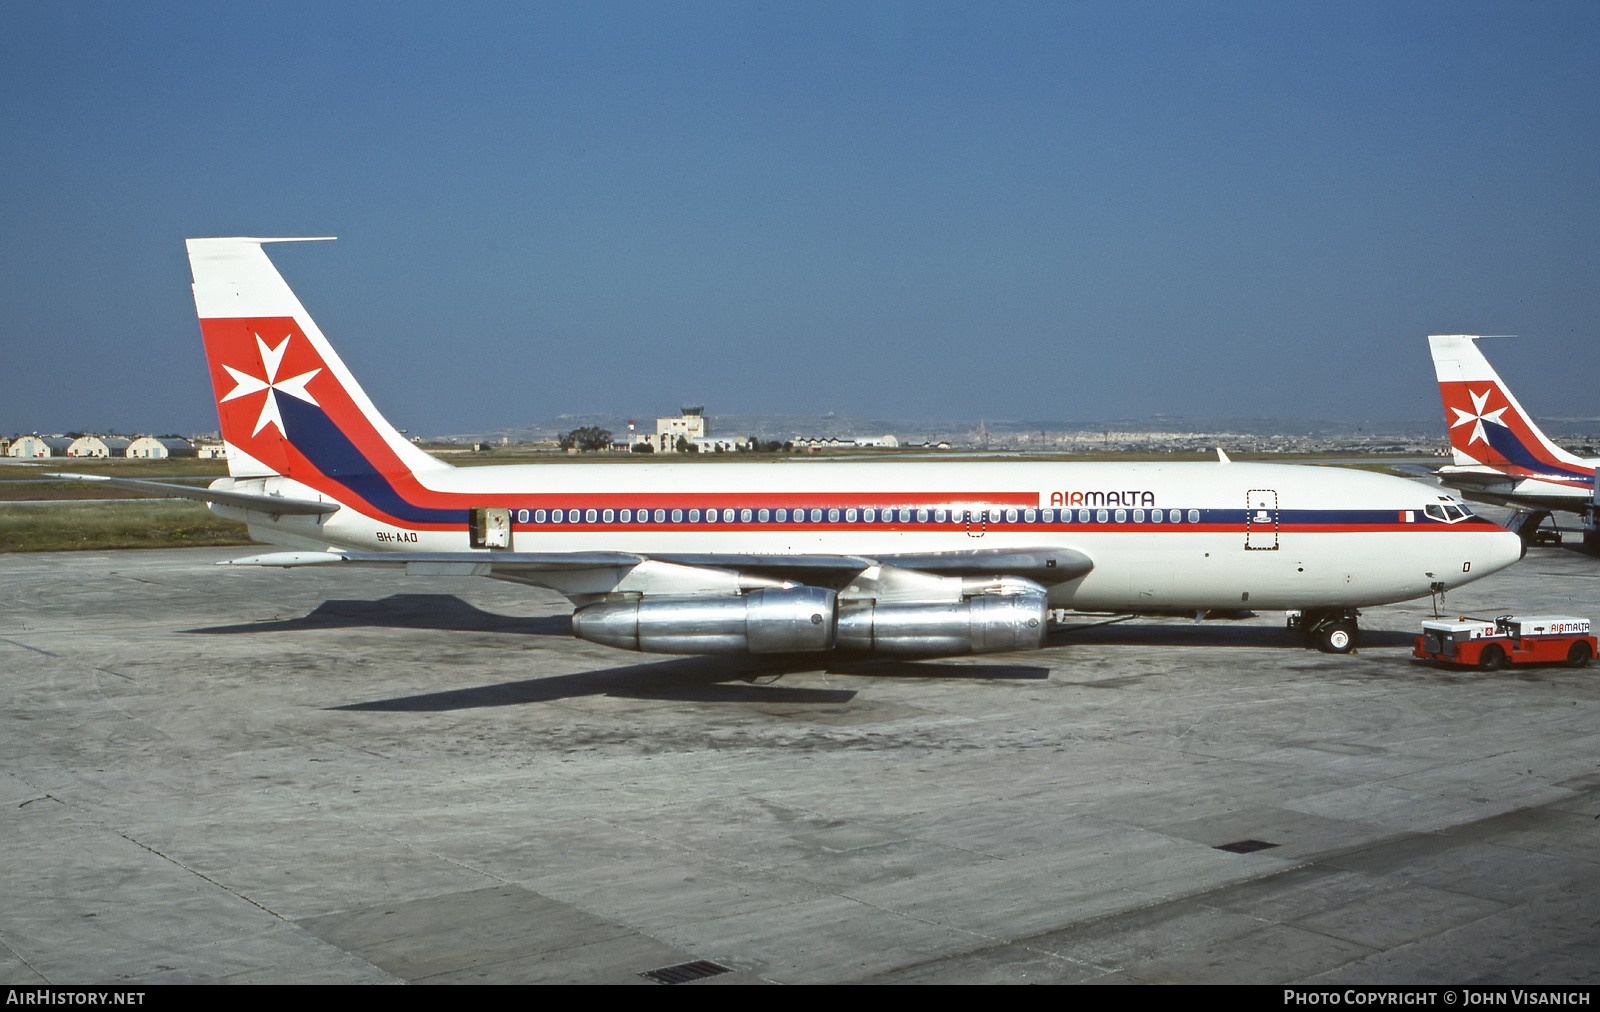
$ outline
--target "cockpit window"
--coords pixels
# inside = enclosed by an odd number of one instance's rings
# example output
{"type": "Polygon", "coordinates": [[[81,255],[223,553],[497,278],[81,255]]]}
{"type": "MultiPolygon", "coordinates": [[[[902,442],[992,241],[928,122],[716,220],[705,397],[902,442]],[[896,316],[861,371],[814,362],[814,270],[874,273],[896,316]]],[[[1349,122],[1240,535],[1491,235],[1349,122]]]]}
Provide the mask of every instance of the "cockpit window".
{"type": "Polygon", "coordinates": [[[1473,518],[1473,514],[1465,507],[1456,503],[1446,503],[1442,505],[1436,504],[1426,506],[1424,512],[1433,519],[1448,523],[1454,523],[1473,518]]]}

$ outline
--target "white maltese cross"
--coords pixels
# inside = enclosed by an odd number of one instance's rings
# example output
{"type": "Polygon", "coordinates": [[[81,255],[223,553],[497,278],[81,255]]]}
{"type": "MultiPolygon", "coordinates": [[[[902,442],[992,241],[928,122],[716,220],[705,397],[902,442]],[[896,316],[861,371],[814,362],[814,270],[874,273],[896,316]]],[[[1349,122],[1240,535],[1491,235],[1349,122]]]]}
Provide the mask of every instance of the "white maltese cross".
{"type": "Polygon", "coordinates": [[[322,370],[315,369],[297,376],[281,380],[277,377],[290,337],[286,337],[275,349],[270,349],[257,333],[256,338],[265,379],[255,377],[228,366],[223,366],[235,379],[237,386],[220,400],[226,401],[265,390],[267,394],[252,436],[259,434],[269,423],[276,425],[282,435],[287,436],[276,398],[279,393],[286,394],[316,406],[315,401],[305,389],[306,384],[322,370]]]}
{"type": "Polygon", "coordinates": [[[1493,388],[1487,389],[1481,394],[1472,393],[1469,388],[1468,392],[1473,404],[1473,412],[1468,412],[1458,408],[1451,408],[1457,416],[1457,420],[1451,424],[1451,429],[1469,423],[1475,424],[1467,445],[1482,440],[1489,446],[1483,427],[1485,421],[1506,428],[1506,424],[1500,417],[1509,407],[1507,405],[1487,413],[1483,410],[1493,388]]]}

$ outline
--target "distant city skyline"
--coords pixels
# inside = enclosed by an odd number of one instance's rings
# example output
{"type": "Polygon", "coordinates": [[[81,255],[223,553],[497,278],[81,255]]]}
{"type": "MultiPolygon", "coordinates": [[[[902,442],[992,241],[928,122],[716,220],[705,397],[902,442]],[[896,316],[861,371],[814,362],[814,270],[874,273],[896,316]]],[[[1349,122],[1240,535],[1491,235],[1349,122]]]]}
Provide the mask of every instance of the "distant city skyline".
{"type": "Polygon", "coordinates": [[[0,10],[0,134],[3,138],[0,432],[102,430],[135,421],[162,433],[214,430],[215,412],[189,293],[184,238],[220,235],[340,235],[340,242],[271,249],[274,260],[377,404],[397,426],[424,434],[481,431],[569,413],[672,411],[687,401],[738,414],[843,414],[872,418],[1430,418],[1441,412],[1424,337],[1430,333],[1519,333],[1484,350],[1534,415],[1600,416],[1591,376],[1600,327],[1600,6],[1563,2],[822,4],[650,3],[234,5],[9,5],[0,10]]]}

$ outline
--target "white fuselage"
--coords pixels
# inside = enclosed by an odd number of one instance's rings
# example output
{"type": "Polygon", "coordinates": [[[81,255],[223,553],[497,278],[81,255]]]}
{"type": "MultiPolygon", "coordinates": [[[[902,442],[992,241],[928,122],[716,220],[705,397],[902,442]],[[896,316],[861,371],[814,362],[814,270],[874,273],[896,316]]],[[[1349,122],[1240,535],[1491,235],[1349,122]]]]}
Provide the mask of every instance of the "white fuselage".
{"type": "MultiPolygon", "coordinates": [[[[418,495],[511,511],[511,532],[505,551],[518,553],[631,552],[647,555],[719,554],[880,556],[994,549],[1068,548],[1093,560],[1091,572],[1048,589],[1050,606],[1093,611],[1346,608],[1404,600],[1470,582],[1516,561],[1522,549],[1518,537],[1477,518],[1445,522],[1423,512],[1443,501],[1437,491],[1406,479],[1346,469],[1241,463],[844,463],[780,461],[764,463],[617,463],[465,467],[418,473],[418,495]]],[[[347,507],[325,518],[248,516],[253,535],[268,542],[311,551],[467,552],[471,549],[463,528],[369,516],[347,507]]],[[[237,483],[241,488],[313,499],[318,494],[283,477],[237,483]]],[[[584,591],[657,591],[645,570],[584,591]]],[[[560,579],[537,581],[570,592],[560,579]]],[[[478,549],[489,562],[498,549],[478,549]]]]}

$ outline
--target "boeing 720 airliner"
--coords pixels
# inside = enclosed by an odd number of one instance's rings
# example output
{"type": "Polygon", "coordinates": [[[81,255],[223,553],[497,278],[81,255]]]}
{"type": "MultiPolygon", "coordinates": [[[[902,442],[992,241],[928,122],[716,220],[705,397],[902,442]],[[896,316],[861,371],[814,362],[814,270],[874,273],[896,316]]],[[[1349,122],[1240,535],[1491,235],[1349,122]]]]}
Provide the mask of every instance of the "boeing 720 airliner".
{"type": "Polygon", "coordinates": [[[189,239],[195,299],[227,451],[229,475],[205,489],[160,485],[166,493],[208,500],[217,513],[247,522],[252,536],[287,550],[238,560],[241,565],[394,565],[412,573],[480,575],[554,589],[573,601],[575,635],[614,647],[662,653],[952,655],[1038,648],[1051,607],[1095,612],[1184,613],[1216,609],[1299,610],[1305,632],[1325,651],[1344,652],[1355,646],[1357,608],[1419,597],[1474,581],[1519,559],[1518,538],[1469,512],[1457,499],[1405,479],[1345,469],[1242,463],[867,463],[785,462],[702,465],[647,463],[452,467],[413,446],[382,417],[264,253],[264,238],[189,239]]]}

